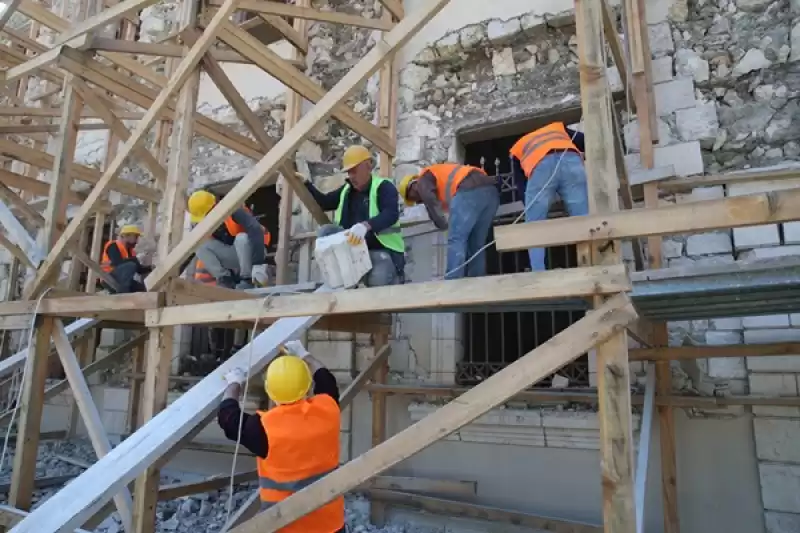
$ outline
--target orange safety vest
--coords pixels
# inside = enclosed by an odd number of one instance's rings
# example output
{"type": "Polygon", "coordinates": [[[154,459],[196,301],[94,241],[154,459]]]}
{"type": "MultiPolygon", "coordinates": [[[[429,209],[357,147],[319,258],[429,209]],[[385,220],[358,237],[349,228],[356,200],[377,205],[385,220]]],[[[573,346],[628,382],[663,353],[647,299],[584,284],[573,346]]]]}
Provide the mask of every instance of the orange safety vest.
{"type": "Polygon", "coordinates": [[[129,252],[126,243],[121,240],[116,240],[112,241],[109,241],[104,245],[100,268],[105,272],[110,273],[113,269],[108,253],[108,249],[112,244],[117,246],[120,252],[122,259],[127,259],[131,257],[136,257],[135,249],[133,249],[129,252]]]}
{"type": "Polygon", "coordinates": [[[216,285],[216,279],[205,267],[203,262],[198,259],[196,263],[194,276],[194,280],[197,282],[209,285],[216,285]]]}
{"type": "Polygon", "coordinates": [[[472,166],[449,163],[435,164],[422,169],[419,173],[420,177],[429,171],[435,176],[437,187],[437,195],[444,208],[449,206],[457,191],[459,185],[467,175],[474,171],[485,173],[482,169],[472,166]]]}
{"type": "Polygon", "coordinates": [[[580,153],[568,134],[562,122],[555,122],[547,126],[540,128],[518,140],[510,150],[511,155],[518,159],[527,178],[531,176],[534,168],[541,160],[553,150],[571,150],[580,153]]]}
{"type": "MultiPolygon", "coordinates": [[[[339,467],[340,406],[328,395],[322,394],[292,404],[280,405],[268,411],[257,411],[268,438],[268,455],[266,459],[257,458],[261,507],[263,511],[318,480],[339,467]]],[[[275,533],[335,533],[344,527],[344,498],[340,496],[324,506],[280,529],[275,533]]]]}
{"type": "MultiPolygon", "coordinates": [[[[239,224],[234,221],[232,217],[227,217],[224,222],[226,229],[231,236],[234,237],[240,233],[244,232],[244,228],[239,224]]],[[[271,240],[271,234],[263,225],[261,226],[264,231],[264,245],[269,247],[271,240]]],[[[252,215],[252,211],[246,206],[243,206],[243,209],[252,215]]]]}

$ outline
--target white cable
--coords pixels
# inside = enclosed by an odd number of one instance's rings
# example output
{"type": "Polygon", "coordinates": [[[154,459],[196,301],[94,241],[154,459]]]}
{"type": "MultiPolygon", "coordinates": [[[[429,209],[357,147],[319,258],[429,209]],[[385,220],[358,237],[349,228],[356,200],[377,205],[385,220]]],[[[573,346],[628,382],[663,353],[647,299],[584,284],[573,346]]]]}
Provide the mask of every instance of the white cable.
{"type": "MultiPolygon", "coordinates": [[[[53,287],[49,287],[43,292],[37,300],[33,313],[29,333],[27,347],[27,360],[22,370],[20,383],[11,416],[4,439],[3,447],[0,456],[0,469],[4,466],[7,453],[11,430],[15,420],[16,414],[19,408],[25,381],[25,375],[29,362],[33,361],[34,355],[31,350],[33,343],[33,336],[35,329],[38,312],[41,302],[45,296],[53,287]]],[[[48,344],[51,339],[47,339],[48,344]]]]}

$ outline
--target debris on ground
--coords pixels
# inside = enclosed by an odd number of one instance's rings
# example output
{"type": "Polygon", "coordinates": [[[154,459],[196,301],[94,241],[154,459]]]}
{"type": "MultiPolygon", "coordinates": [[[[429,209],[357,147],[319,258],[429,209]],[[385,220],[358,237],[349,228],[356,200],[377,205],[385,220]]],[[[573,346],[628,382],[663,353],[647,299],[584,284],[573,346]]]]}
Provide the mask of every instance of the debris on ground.
{"type": "MultiPolygon", "coordinates": [[[[228,517],[229,488],[187,496],[173,500],[158,502],[156,514],[157,518],[156,533],[192,533],[199,531],[210,533],[220,533],[228,517]]],[[[36,479],[51,478],[58,476],[79,476],[84,470],[80,464],[93,464],[97,460],[90,442],[80,439],[75,439],[68,441],[45,441],[40,444],[37,460],[36,479]]],[[[405,522],[390,523],[380,529],[369,522],[370,502],[362,496],[347,496],[346,501],[346,521],[348,533],[444,533],[444,528],[421,527],[405,522]]],[[[234,486],[231,515],[253,494],[258,484],[252,483],[234,486]]],[[[94,529],[94,533],[123,533],[122,523],[116,511],[94,529]]],[[[33,508],[36,508],[62,488],[64,484],[35,490],[33,496],[33,508]]],[[[0,467],[0,484],[10,484],[11,466],[13,462],[13,449],[9,449],[5,462],[0,467]]],[[[162,475],[161,481],[162,485],[188,481],[174,476],[162,475]]],[[[0,503],[7,503],[8,493],[0,494],[0,503]]]]}

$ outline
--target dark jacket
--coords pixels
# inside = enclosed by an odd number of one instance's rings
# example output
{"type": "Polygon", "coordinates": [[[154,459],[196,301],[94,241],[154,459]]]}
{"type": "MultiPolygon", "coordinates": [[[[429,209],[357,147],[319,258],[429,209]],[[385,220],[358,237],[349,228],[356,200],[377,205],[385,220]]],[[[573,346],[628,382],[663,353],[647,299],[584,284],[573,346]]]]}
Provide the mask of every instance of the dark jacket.
{"type": "MultiPolygon", "coordinates": [[[[252,265],[261,265],[265,263],[264,230],[256,217],[244,209],[240,208],[231,213],[231,218],[244,229],[252,244],[252,265]]],[[[212,234],[212,238],[220,241],[227,245],[233,245],[235,236],[231,235],[223,222],[212,234]]]]}
{"type": "Polygon", "coordinates": [[[136,272],[139,274],[148,274],[153,268],[143,266],[136,257],[132,255],[131,250],[134,247],[129,247],[128,259],[123,259],[120,249],[117,245],[112,245],[107,247],[107,254],[113,269],[115,269],[121,265],[128,263],[134,263],[136,266],[136,272]]]}
{"type": "MultiPolygon", "coordinates": [[[[257,456],[263,458],[267,457],[269,447],[268,438],[260,418],[257,414],[243,413],[241,437],[239,443],[257,456]]],[[[220,405],[218,415],[218,422],[226,437],[233,441],[237,440],[240,416],[242,412],[238,401],[234,399],[226,399],[220,405]]],[[[327,368],[319,368],[313,376],[314,385],[313,390],[313,395],[326,394],[332,397],[339,404],[339,390],[335,377],[327,368]]]]}
{"type": "MultiPolygon", "coordinates": [[[[380,250],[384,249],[373,233],[379,233],[393,226],[399,219],[399,194],[395,186],[389,182],[384,182],[378,187],[377,198],[379,214],[369,219],[369,189],[361,192],[351,186],[346,203],[342,210],[341,227],[347,229],[361,222],[368,222],[373,231],[367,233],[366,240],[368,248],[374,250],[380,250]]],[[[306,186],[323,211],[335,211],[338,207],[343,186],[329,193],[322,193],[312,184],[307,181],[306,186]]]]}

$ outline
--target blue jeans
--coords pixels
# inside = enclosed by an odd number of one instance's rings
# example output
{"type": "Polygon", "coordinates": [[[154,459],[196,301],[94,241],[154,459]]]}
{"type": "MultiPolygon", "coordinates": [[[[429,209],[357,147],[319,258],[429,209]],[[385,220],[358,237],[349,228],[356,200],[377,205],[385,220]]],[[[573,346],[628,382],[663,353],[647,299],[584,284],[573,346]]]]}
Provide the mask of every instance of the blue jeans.
{"type": "MultiPolygon", "coordinates": [[[[367,287],[372,287],[404,284],[404,277],[403,273],[404,269],[405,259],[404,255],[390,250],[380,249],[376,250],[370,249],[369,254],[373,267],[364,277],[363,281],[367,287]]],[[[324,237],[345,231],[342,227],[335,224],[326,224],[317,229],[317,237],[324,237]]]]}
{"type": "Polygon", "coordinates": [[[477,277],[486,275],[486,257],[485,250],[473,258],[486,243],[496,213],[500,203],[499,192],[495,186],[491,185],[456,192],[450,206],[449,229],[447,240],[447,262],[445,279],[457,279],[465,277],[477,277]],[[464,263],[472,257],[472,259],[465,267],[464,263]]]}
{"type": "MultiPolygon", "coordinates": [[[[583,160],[579,154],[572,152],[563,152],[546,155],[536,166],[527,182],[525,190],[526,222],[540,221],[546,219],[555,193],[557,192],[564,204],[569,216],[582,216],[588,214],[588,197],[586,175],[583,160]]],[[[545,271],[545,248],[531,248],[529,252],[531,271],[545,271]]]]}

